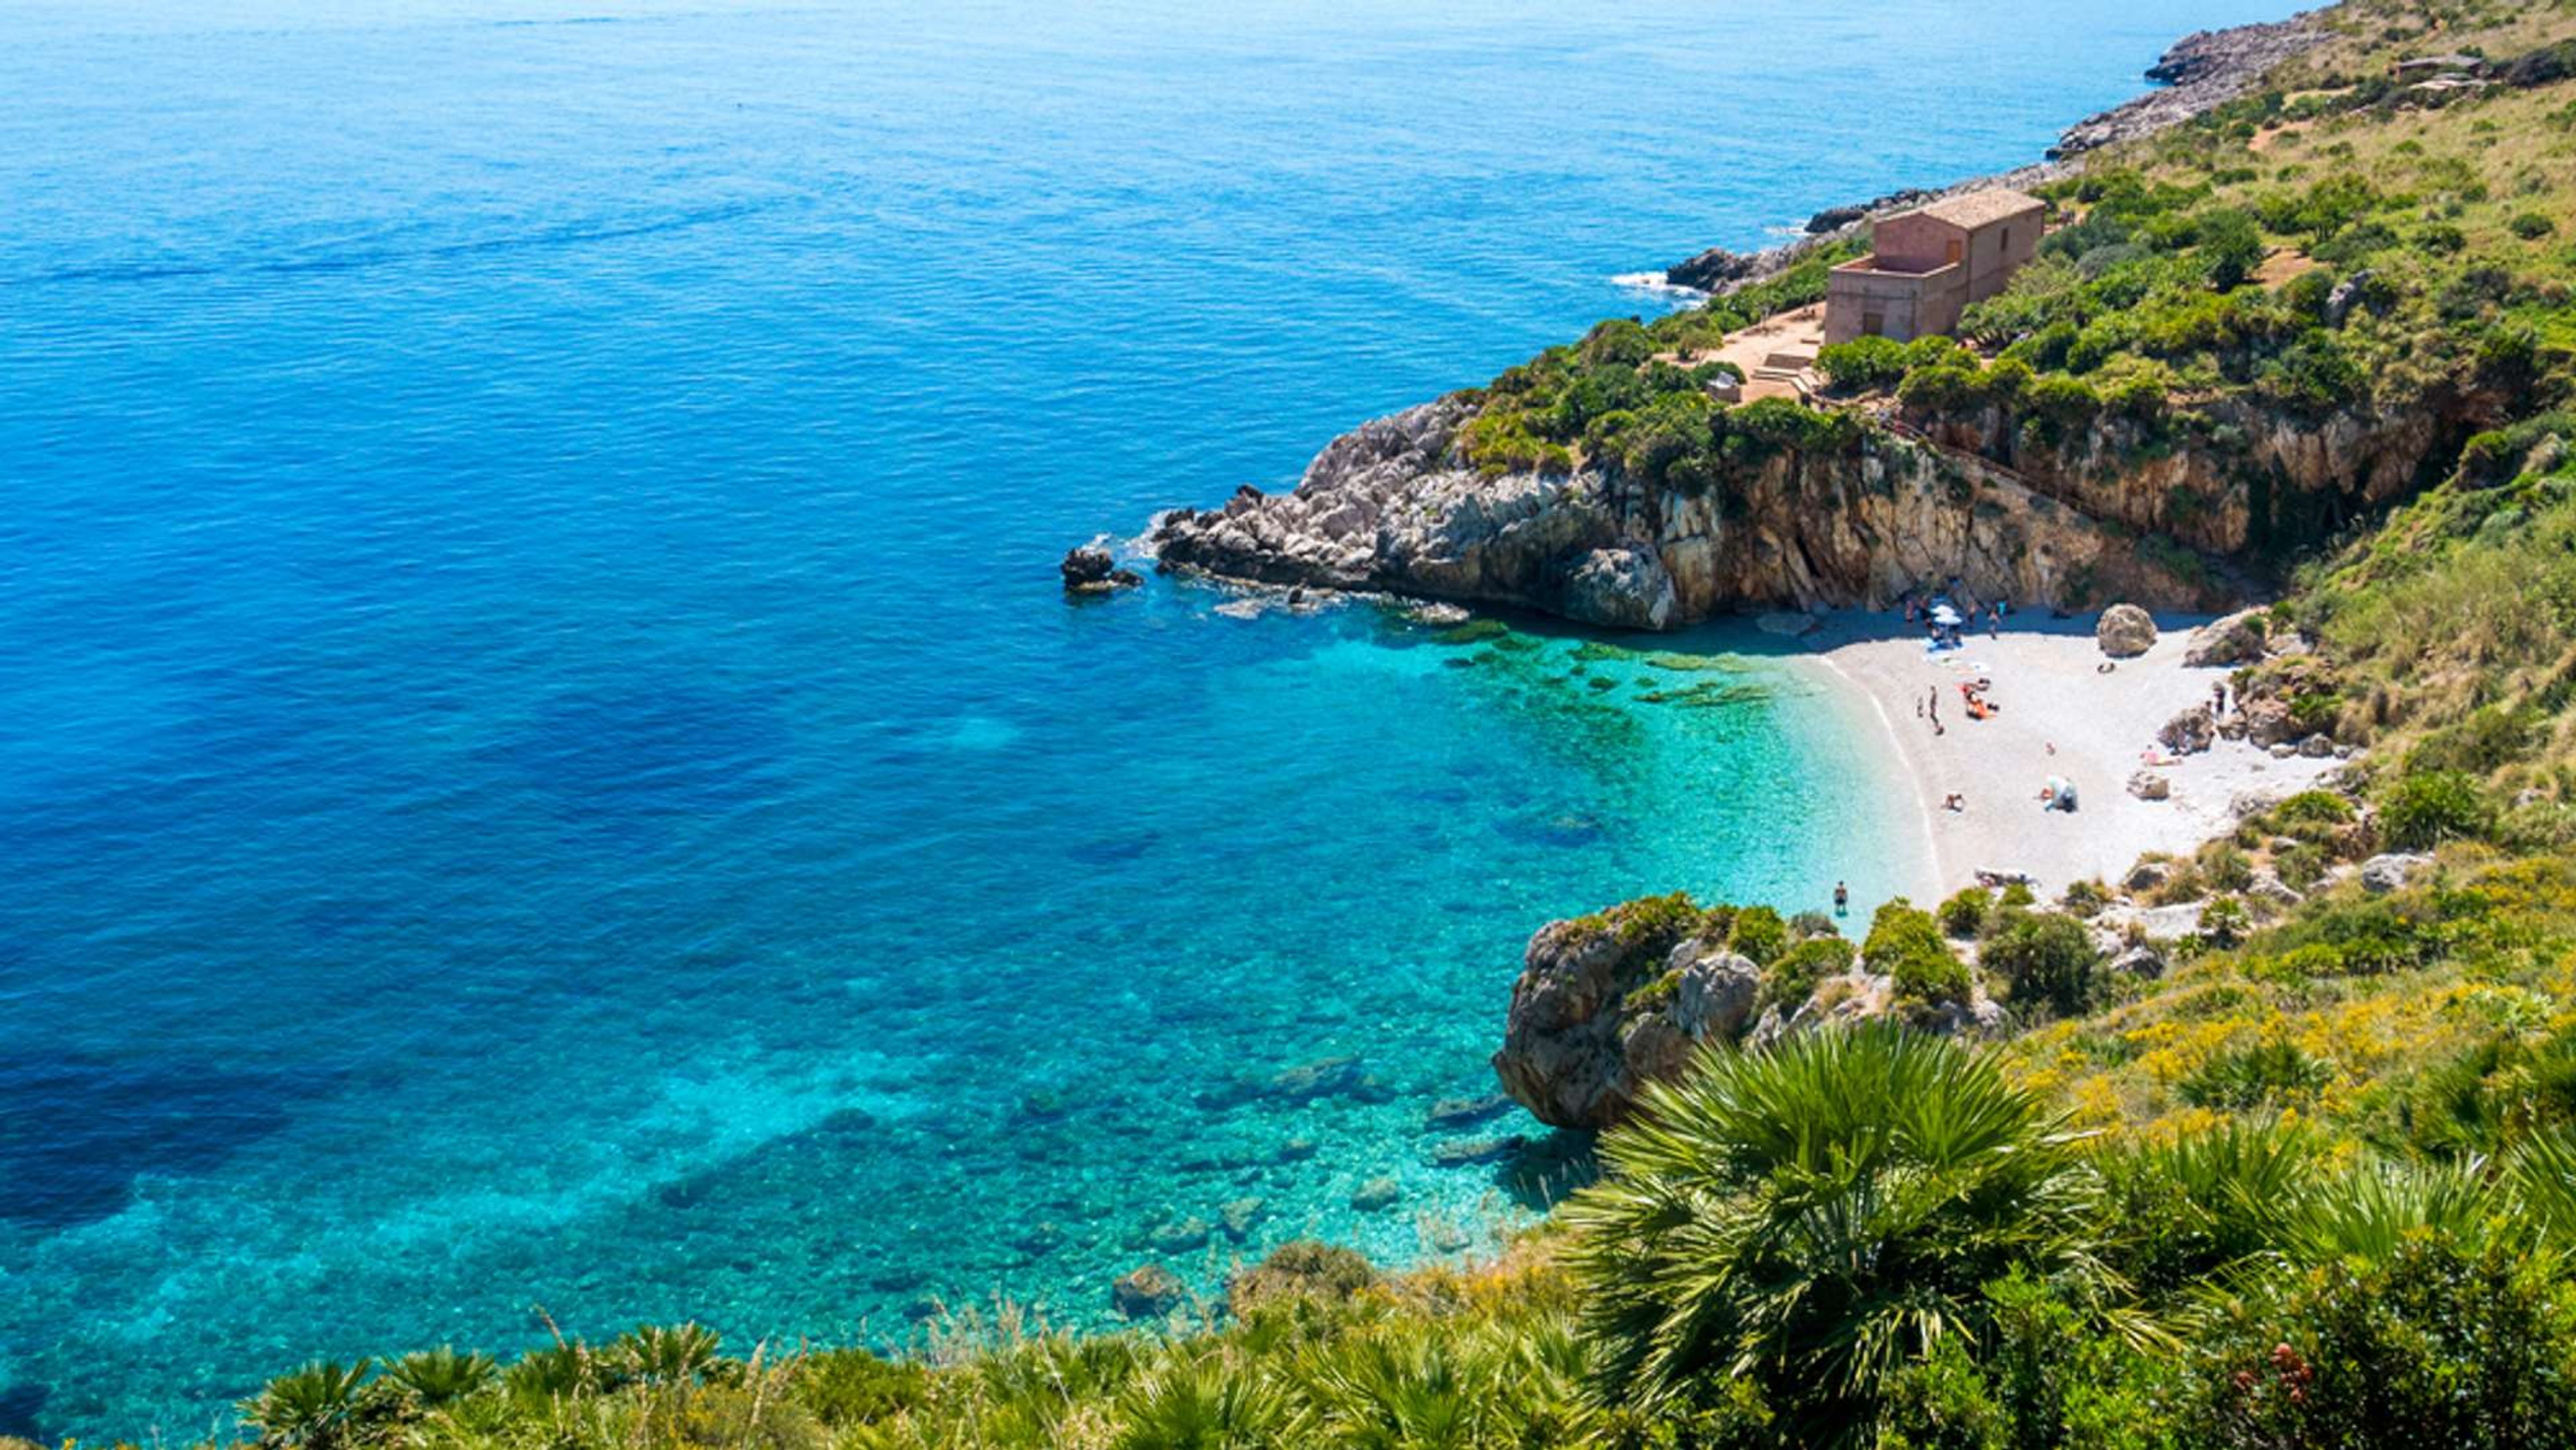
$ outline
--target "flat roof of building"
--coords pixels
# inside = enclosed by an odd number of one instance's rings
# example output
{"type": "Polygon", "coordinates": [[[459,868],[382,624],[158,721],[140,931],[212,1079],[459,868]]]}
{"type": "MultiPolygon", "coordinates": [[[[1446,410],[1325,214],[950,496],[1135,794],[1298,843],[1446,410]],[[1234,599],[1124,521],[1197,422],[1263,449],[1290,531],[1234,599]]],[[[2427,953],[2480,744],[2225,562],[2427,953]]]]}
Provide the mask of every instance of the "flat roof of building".
{"type": "Polygon", "coordinates": [[[1990,188],[1940,199],[1917,209],[1922,213],[1963,228],[1971,229],[2017,216],[2029,211],[2044,209],[2044,203],[2024,193],[2007,188],[1990,188]]]}

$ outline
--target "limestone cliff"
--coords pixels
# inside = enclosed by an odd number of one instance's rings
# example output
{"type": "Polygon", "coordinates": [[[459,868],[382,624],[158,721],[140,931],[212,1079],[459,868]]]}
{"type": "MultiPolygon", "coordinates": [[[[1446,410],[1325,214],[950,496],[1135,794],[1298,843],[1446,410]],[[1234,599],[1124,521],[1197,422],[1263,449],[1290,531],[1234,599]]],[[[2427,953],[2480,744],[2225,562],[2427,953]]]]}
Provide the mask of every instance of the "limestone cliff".
{"type": "Polygon", "coordinates": [[[1514,605],[1617,628],[1664,629],[1749,607],[1875,605],[1955,579],[1971,598],[2073,604],[2119,596],[2166,610],[2216,607],[2220,592],[2203,577],[2160,565],[2125,527],[2110,527],[1981,459],[1876,430],[1850,451],[1812,455],[1788,448],[1741,464],[1714,490],[1642,489],[1606,470],[1486,475],[1463,459],[1456,436],[1478,404],[1461,393],[1372,422],[1334,441],[1314,460],[1293,492],[1270,496],[1247,487],[1219,509],[1175,511],[1156,520],[1147,545],[1165,566],[1236,580],[1380,591],[1462,602],[1514,605]]]}

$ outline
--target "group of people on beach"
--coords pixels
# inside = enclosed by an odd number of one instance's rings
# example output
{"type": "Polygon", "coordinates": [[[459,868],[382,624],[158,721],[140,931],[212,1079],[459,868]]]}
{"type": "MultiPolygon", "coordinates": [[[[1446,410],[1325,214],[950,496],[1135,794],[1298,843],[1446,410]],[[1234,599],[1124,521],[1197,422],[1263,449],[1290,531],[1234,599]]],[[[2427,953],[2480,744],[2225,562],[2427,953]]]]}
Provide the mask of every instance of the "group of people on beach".
{"type": "Polygon", "coordinates": [[[1964,644],[1963,629],[1974,626],[1982,614],[1992,638],[1999,638],[2002,619],[2008,607],[2002,600],[1991,601],[1980,607],[1973,599],[1957,605],[1952,602],[1958,591],[1960,581],[1954,575],[1944,592],[1930,594],[1919,600],[1910,592],[1900,600],[1900,609],[1909,627],[1919,620],[1927,631],[1927,649],[1935,651],[1961,648],[1964,644]]]}

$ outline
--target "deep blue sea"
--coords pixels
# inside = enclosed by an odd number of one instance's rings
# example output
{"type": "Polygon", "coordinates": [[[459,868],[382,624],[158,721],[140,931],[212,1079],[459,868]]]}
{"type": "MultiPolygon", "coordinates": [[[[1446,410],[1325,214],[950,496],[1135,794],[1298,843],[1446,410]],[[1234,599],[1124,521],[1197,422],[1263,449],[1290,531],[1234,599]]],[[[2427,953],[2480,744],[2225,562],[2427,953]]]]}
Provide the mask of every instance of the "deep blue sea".
{"type": "Polygon", "coordinates": [[[313,1356],[536,1340],[696,1316],[729,1336],[904,1344],[929,1303],[1037,1302],[1059,1323],[1104,1323],[1112,1276],[1159,1257],[1211,1292],[1231,1258],[1318,1233],[1405,1261],[1471,1244],[1542,1194],[1525,1180],[1428,1165],[1427,1105],[1481,1092],[1523,939],[1539,921],[1654,889],[1815,905],[1839,875],[1868,903],[1921,872],[1866,721],[1743,629],[1704,630],[1659,663],[1544,629],[1454,644],[1370,606],[1235,618],[1223,593],[1172,584],[1069,608],[1053,573],[1068,544],[1252,482],[1282,487],[1337,429],[1490,373],[1605,316],[1670,305],[1612,282],[1715,243],[1750,247],[1819,206],[2025,161],[2191,27],[2286,13],[2279,0],[1737,0],[1733,3],[660,3],[656,0],[4,0],[0,13],[0,1426],[0,1432],[196,1436],[267,1375],[313,1356]],[[1261,1198],[1244,1242],[1158,1250],[1154,1227],[1261,1198]],[[1378,1174],[1405,1196],[1373,1215],[1348,1200],[1378,1174]]]}

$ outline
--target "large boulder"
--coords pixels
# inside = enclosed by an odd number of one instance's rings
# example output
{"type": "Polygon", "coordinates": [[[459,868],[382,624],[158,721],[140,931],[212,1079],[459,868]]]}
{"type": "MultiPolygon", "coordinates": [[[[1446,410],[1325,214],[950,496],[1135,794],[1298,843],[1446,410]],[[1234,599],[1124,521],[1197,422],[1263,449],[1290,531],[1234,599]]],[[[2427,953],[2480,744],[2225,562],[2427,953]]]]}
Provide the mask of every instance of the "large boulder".
{"type": "Polygon", "coordinates": [[[2265,610],[2249,609],[2221,618],[2196,632],[2185,654],[2184,664],[2197,667],[2232,666],[2254,663],[2262,659],[2268,636],[2265,610]]]}
{"type": "Polygon", "coordinates": [[[2294,718],[2287,703],[2277,698],[2261,697],[2241,702],[2239,713],[2246,739],[2254,745],[2267,748],[2292,742],[2306,733],[2294,718]]]}
{"type": "Polygon", "coordinates": [[[2147,770],[2141,770],[2132,774],[2127,783],[2128,792],[2140,800],[2159,801],[2170,799],[2171,785],[2169,778],[2162,774],[2147,770]]]}
{"type": "Polygon", "coordinates": [[[1674,580],[1660,559],[1652,551],[1627,547],[1589,550],[1574,565],[1567,576],[1564,607],[1568,616],[1582,622],[1617,628],[1660,630],[1672,619],[1676,604],[1674,580]]]}
{"type": "Polygon", "coordinates": [[[2126,603],[2114,605],[2104,611],[2097,623],[2096,639],[2105,654],[2115,659],[2136,657],[2151,649],[2157,641],[2157,632],[2151,616],[2142,608],[2126,603]]]}
{"type": "Polygon", "coordinates": [[[1491,1059],[1502,1088],[1543,1122],[1562,1128],[1601,1129],[1620,1120],[1646,1082],[1680,1073],[1701,1041],[1737,1039],[1747,1024],[1762,977],[1757,965],[1700,934],[1709,924],[1675,898],[1650,898],[1578,920],[1551,922],[1532,937],[1514,990],[1502,1047],[1491,1059]]]}
{"type": "Polygon", "coordinates": [[[2361,864],[2359,876],[2364,889],[2373,894],[2391,894],[2405,888],[2417,874],[2432,865],[2432,858],[2426,855],[2399,853],[2375,855],[2361,864]]]}
{"type": "Polygon", "coordinates": [[[2200,753],[2210,749],[2218,735],[2217,721],[2208,707],[2195,705],[2176,715],[2160,729],[2157,739],[2168,748],[2180,754],[2200,753]]]}

